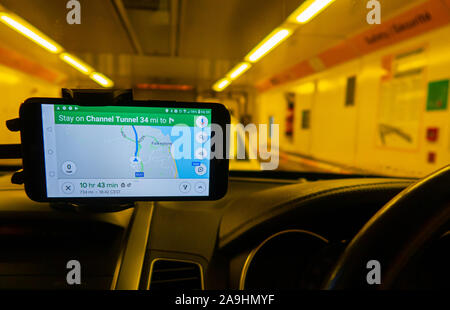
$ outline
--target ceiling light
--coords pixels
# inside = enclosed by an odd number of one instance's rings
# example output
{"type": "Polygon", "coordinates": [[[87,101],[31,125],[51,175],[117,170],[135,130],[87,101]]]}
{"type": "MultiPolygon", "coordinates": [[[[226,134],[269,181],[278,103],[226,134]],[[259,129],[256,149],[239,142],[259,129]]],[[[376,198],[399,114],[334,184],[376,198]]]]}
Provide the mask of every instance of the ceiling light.
{"type": "Polygon", "coordinates": [[[234,80],[244,73],[251,67],[250,63],[246,62],[242,62],[233,68],[228,75],[232,80],[234,80]]]}
{"type": "Polygon", "coordinates": [[[330,5],[331,3],[335,1],[336,0],[310,0],[301,5],[302,6],[298,9],[302,12],[296,17],[296,21],[300,23],[305,23],[309,21],[330,5]]]}
{"type": "Polygon", "coordinates": [[[62,53],[60,56],[61,59],[82,73],[88,75],[86,74],[90,74],[93,70],[91,67],[79,59],[67,53],[62,53]]]}
{"type": "Polygon", "coordinates": [[[213,86],[213,90],[215,90],[217,92],[223,91],[231,82],[231,80],[227,78],[224,78],[216,82],[213,86]]]}
{"type": "Polygon", "coordinates": [[[245,59],[253,63],[257,61],[278,45],[290,35],[293,31],[286,29],[280,29],[276,30],[271,34],[264,40],[253,50],[249,54],[245,59]]]}
{"type": "Polygon", "coordinates": [[[92,79],[100,85],[106,88],[109,88],[114,86],[114,82],[108,78],[104,75],[100,73],[96,72],[92,73],[90,76],[91,80],[92,79]]]}
{"type": "Polygon", "coordinates": [[[62,52],[62,47],[35,28],[22,19],[12,14],[7,13],[3,12],[0,12],[0,20],[9,27],[23,35],[49,51],[56,54],[62,52]]]}

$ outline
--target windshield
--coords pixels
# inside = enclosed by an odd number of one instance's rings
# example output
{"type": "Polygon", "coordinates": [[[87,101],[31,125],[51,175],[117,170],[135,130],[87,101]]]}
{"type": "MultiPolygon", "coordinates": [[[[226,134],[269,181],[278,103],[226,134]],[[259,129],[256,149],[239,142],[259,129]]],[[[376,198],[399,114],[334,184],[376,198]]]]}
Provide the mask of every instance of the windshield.
{"type": "MultiPolygon", "coordinates": [[[[20,104],[29,97],[61,97],[61,88],[106,88],[133,89],[135,100],[168,100],[194,102],[220,102],[228,108],[232,117],[232,137],[229,148],[231,170],[316,172],[413,177],[422,177],[450,162],[449,108],[450,48],[450,14],[450,2],[446,0],[309,0],[305,1],[291,0],[113,0],[80,1],[72,0],[0,0],[0,144],[20,144],[20,135],[6,130],[5,121],[17,117],[20,104]]],[[[0,159],[0,166],[20,166],[20,160],[0,159]]]]}

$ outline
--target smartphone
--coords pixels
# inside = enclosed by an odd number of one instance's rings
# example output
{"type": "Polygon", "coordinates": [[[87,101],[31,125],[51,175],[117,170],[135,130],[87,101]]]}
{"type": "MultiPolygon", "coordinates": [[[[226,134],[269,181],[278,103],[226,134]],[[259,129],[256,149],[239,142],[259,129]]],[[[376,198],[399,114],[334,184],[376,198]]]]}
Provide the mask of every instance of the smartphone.
{"type": "Polygon", "coordinates": [[[40,202],[48,201],[81,203],[91,201],[118,203],[137,201],[145,201],[218,200],[226,194],[228,182],[228,160],[226,154],[226,125],[230,123],[230,116],[228,111],[223,105],[215,103],[195,103],[148,101],[133,101],[122,106],[109,106],[75,105],[65,99],[49,98],[30,98],[20,106],[21,137],[25,191],[32,200],[40,202]]]}

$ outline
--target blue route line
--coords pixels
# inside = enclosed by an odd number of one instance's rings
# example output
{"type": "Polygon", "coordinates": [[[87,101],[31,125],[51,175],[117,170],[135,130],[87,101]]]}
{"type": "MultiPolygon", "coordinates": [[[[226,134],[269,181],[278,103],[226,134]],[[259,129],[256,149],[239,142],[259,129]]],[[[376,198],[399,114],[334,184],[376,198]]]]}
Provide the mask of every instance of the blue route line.
{"type": "Polygon", "coordinates": [[[137,161],[138,145],[138,135],[136,130],[133,124],[132,127],[135,135],[135,139],[136,145],[135,153],[134,157],[135,157],[134,161],[137,162],[138,160],[137,161]]]}

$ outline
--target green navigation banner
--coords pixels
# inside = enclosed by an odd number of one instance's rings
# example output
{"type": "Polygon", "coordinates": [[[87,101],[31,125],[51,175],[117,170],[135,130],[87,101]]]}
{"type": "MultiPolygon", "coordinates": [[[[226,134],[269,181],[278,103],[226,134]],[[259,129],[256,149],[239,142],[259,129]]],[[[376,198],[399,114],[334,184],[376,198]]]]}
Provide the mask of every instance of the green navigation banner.
{"type": "Polygon", "coordinates": [[[62,124],[85,125],[117,125],[156,126],[172,126],[179,125],[196,126],[196,122],[199,117],[206,118],[209,125],[211,121],[211,115],[206,112],[208,110],[201,110],[195,109],[195,113],[193,113],[194,109],[178,109],[182,111],[169,113],[175,109],[139,107],[90,107],[68,106],[55,106],[55,124],[62,124]],[[170,112],[165,113],[166,109],[170,112]]]}

